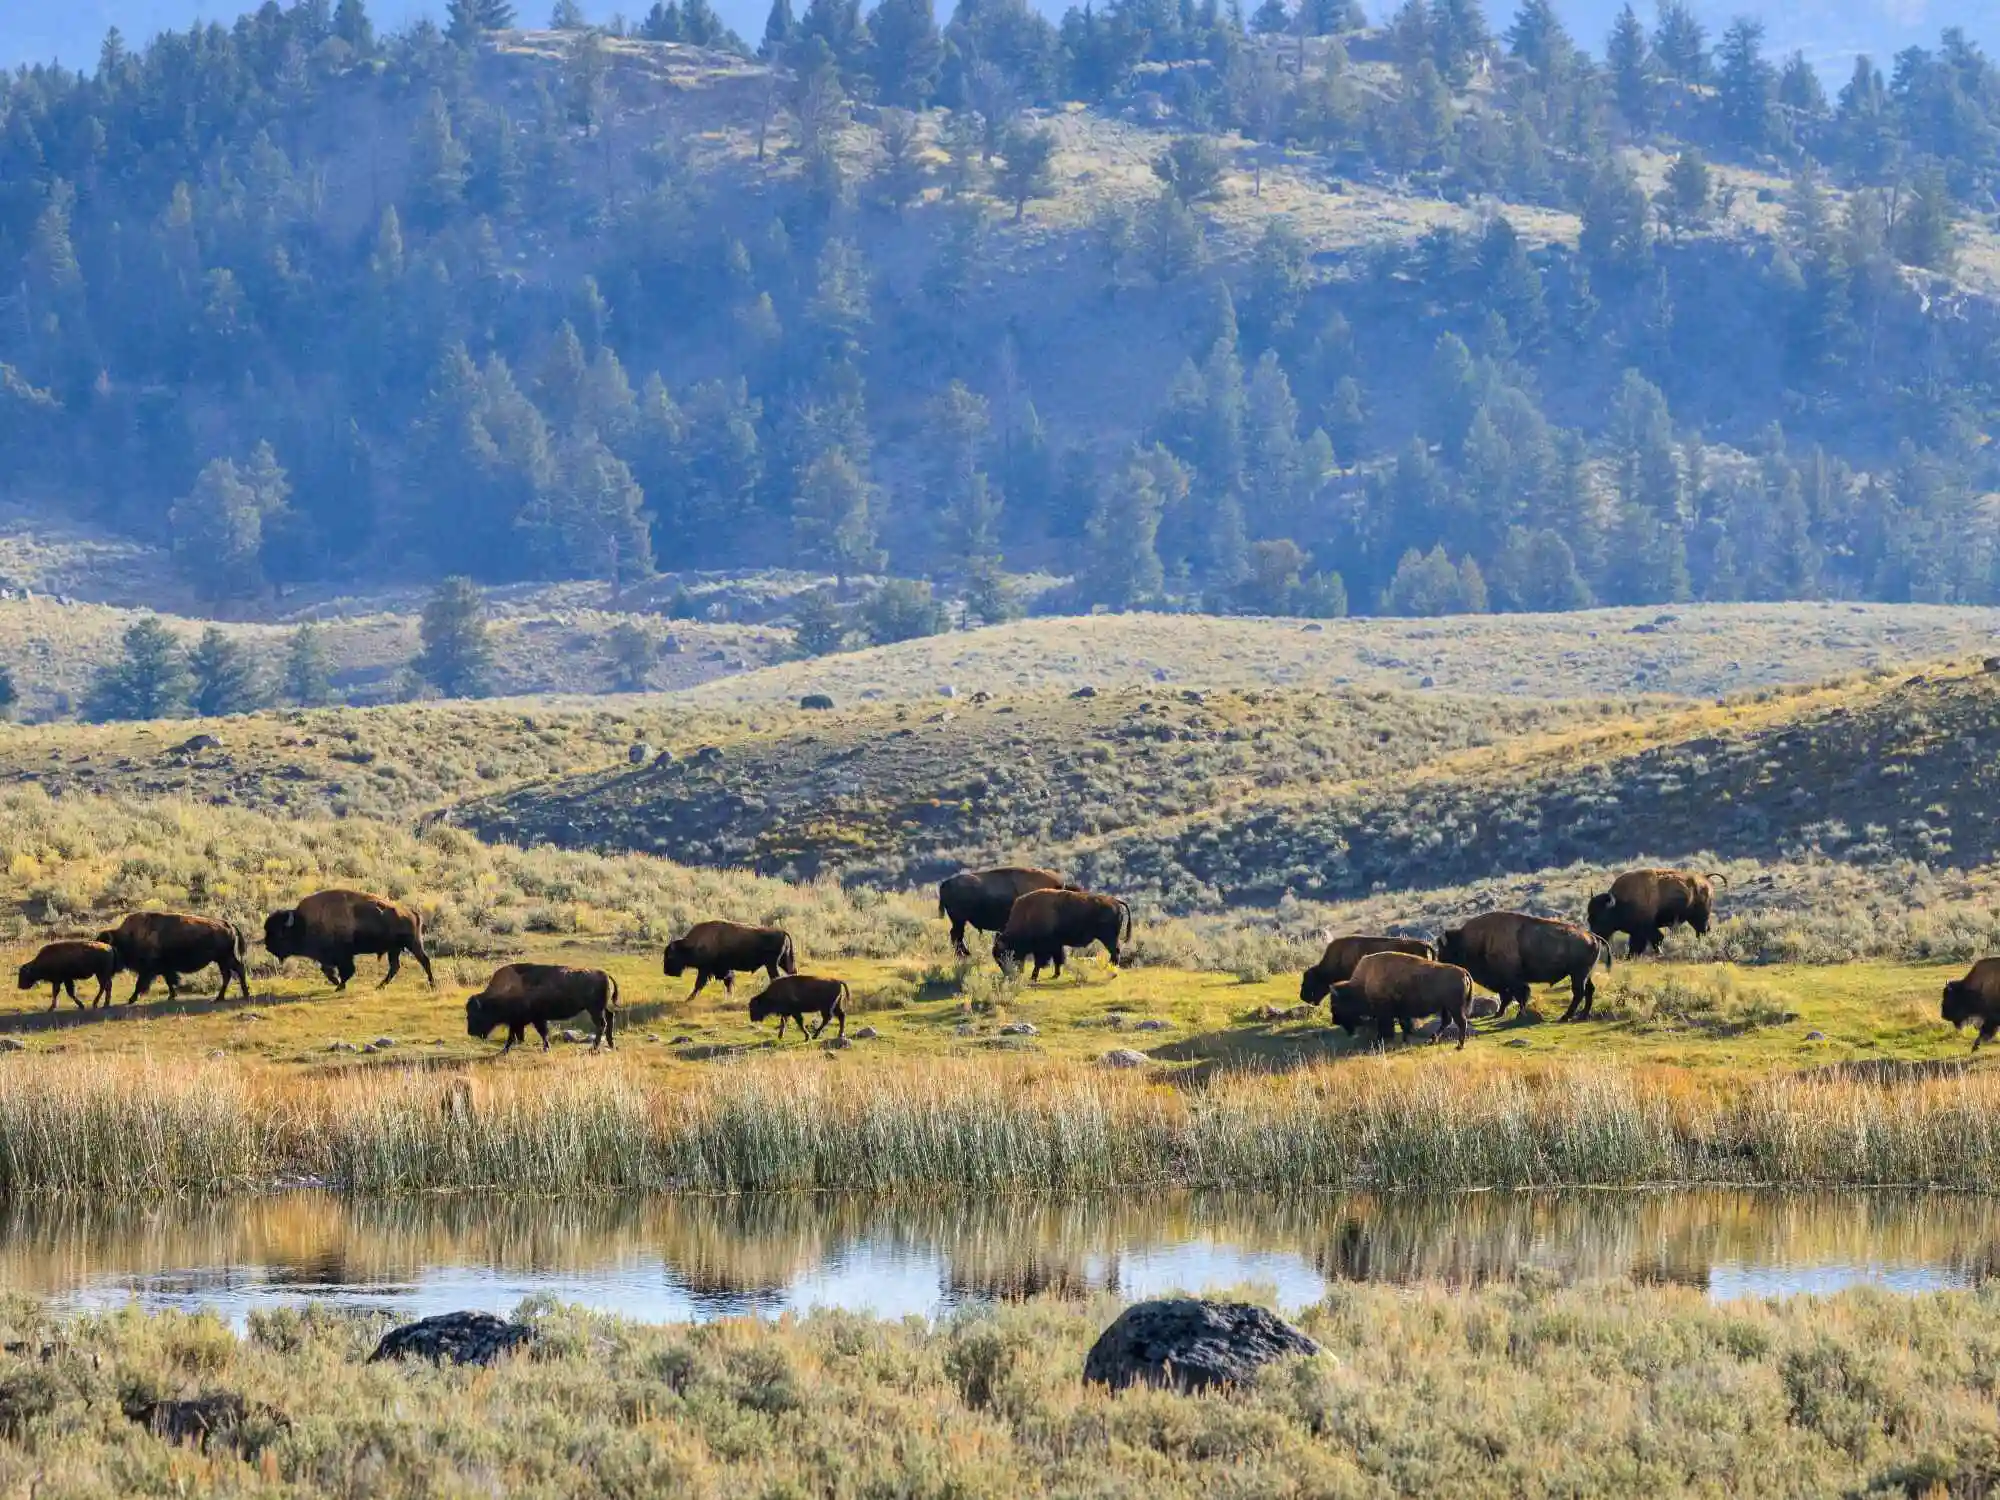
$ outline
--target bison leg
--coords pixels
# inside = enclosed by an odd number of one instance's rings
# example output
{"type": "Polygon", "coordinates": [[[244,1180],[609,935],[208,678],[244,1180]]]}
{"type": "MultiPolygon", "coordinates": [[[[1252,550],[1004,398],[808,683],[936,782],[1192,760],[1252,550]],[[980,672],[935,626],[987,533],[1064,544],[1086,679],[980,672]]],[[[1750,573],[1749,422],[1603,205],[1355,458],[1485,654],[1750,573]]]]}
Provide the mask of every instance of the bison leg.
{"type": "Polygon", "coordinates": [[[708,971],[698,968],[696,980],[688,998],[690,1002],[697,997],[710,978],[708,971]]]}
{"type": "MultiPolygon", "coordinates": [[[[720,976],[726,992],[733,999],[733,970],[722,970],[720,976]]],[[[775,967],[771,971],[771,979],[777,978],[775,967]]]]}
{"type": "Polygon", "coordinates": [[[1996,1033],[2000,1033],[2000,1018],[1991,1018],[1983,1021],[1979,1033],[1976,1037],[1971,1050],[1976,1053],[1985,1042],[1992,1039],[1996,1033]]]}
{"type": "Polygon", "coordinates": [[[150,971],[142,969],[137,972],[137,978],[134,990],[126,1003],[133,1004],[143,997],[150,987],[154,976],[150,971]]]}
{"type": "Polygon", "coordinates": [[[532,1023],[540,1038],[545,1052],[551,1050],[549,1027],[546,1020],[537,1018],[532,1023]]]}
{"type": "MultiPolygon", "coordinates": [[[[219,1003],[227,997],[232,974],[232,966],[228,960],[218,960],[218,967],[220,971],[221,983],[219,990],[212,1003],[219,1003]]],[[[247,984],[244,991],[247,999],[247,984]]]]}
{"type": "Polygon", "coordinates": [[[427,982],[434,988],[436,983],[431,960],[425,947],[420,939],[406,945],[411,956],[415,958],[425,973],[427,982]]]}
{"type": "Polygon", "coordinates": [[[965,941],[966,922],[960,917],[952,917],[951,922],[951,940],[955,953],[961,958],[970,958],[970,953],[965,941]]]}
{"type": "MultiPolygon", "coordinates": [[[[780,1025],[777,1034],[777,1039],[781,1042],[784,1035],[786,1023],[789,1018],[786,1014],[780,1012],[780,1025]]],[[[803,1020],[801,1020],[801,1030],[804,1026],[803,1020]]]]}
{"type": "Polygon", "coordinates": [[[400,968],[401,946],[393,943],[387,950],[387,969],[377,988],[385,987],[397,977],[400,968]]]}
{"type": "Polygon", "coordinates": [[[61,981],[53,981],[51,985],[51,1000],[49,1010],[54,1011],[57,1006],[61,990],[61,981]]]}
{"type": "Polygon", "coordinates": [[[524,1039],[525,1033],[525,1026],[521,1024],[509,1024],[507,1040],[502,1049],[503,1056],[513,1048],[516,1044],[524,1039]]]}

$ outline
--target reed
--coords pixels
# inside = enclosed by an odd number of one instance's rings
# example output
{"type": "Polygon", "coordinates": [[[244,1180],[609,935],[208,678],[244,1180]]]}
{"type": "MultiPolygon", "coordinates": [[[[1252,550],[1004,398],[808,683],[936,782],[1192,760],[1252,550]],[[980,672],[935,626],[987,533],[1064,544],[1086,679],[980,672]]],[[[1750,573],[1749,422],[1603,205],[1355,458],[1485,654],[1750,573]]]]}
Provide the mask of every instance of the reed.
{"type": "Polygon", "coordinates": [[[810,1057],[735,1067],[680,1085],[616,1064],[491,1081],[405,1069],[329,1079],[272,1080],[215,1060],[171,1072],[150,1064],[57,1057],[0,1069],[0,1193],[127,1197],[252,1189],[303,1178],[358,1195],[472,1189],[550,1196],[677,1190],[713,1192],[1090,1190],[1149,1186],[1463,1190],[1480,1188],[1671,1183],[1985,1186],[2000,1166],[2000,1075],[1952,1070],[1865,1077],[1702,1074],[1583,1065],[1418,1071],[1367,1058],[1275,1077],[1240,1073],[1187,1089],[1084,1067],[1002,1059],[885,1066],[874,1071],[810,1057]]]}

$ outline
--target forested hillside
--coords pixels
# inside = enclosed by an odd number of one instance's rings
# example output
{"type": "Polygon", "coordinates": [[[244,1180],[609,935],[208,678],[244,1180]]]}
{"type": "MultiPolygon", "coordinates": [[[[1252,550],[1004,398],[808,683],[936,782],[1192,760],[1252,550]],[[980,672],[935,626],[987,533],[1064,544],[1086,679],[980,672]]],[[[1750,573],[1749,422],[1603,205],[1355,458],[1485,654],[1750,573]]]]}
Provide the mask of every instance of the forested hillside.
{"type": "MultiPolygon", "coordinates": [[[[272,587],[321,580],[640,578],[654,570],[787,566],[924,580],[875,603],[875,638],[1018,609],[1034,572],[1036,606],[1426,614],[1701,599],[1849,597],[1964,602],[2000,598],[1987,431],[1995,408],[1994,202],[2000,73],[1962,32],[1855,73],[1832,97],[1806,59],[1771,56],[1752,22],[1711,35],[1683,5],[1621,15],[1600,57],[1586,53],[1545,0],[1489,18],[1476,0],[1408,0],[1386,29],[1364,30],[1354,0],[1264,0],[1247,19],[1211,0],[1130,0],[1048,21],[1016,0],[964,0],[941,33],[925,0],[817,0],[739,41],[705,0],[663,0],[630,29],[519,32],[501,0],[453,0],[449,25],[379,34],[362,0],[299,0],[128,51],[114,34],[91,73],[20,72],[0,95],[0,474],[9,498],[163,544],[217,611],[253,613],[272,587]]],[[[836,647],[852,625],[841,590],[804,596],[800,645],[836,647]]]]}

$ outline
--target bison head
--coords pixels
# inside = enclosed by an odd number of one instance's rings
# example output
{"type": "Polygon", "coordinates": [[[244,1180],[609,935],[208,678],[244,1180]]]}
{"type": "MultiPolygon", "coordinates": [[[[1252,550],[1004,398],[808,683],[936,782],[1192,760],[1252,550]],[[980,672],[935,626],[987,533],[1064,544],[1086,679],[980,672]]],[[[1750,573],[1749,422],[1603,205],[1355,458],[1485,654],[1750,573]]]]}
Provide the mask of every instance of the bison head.
{"type": "Polygon", "coordinates": [[[1306,1005],[1316,1005],[1326,998],[1332,986],[1325,970],[1316,964],[1303,972],[1300,989],[1300,1002],[1306,1005]]]}
{"type": "Polygon", "coordinates": [[[1970,1021],[1979,1018],[1979,1004],[1976,996],[1965,982],[1961,980],[1948,983],[1943,989],[1942,1018],[1961,1030],[1970,1021]]]}
{"type": "Polygon", "coordinates": [[[1466,966],[1466,956],[1463,929],[1448,929],[1440,934],[1436,947],[1437,961],[1462,967],[1466,966]]]}
{"type": "Polygon", "coordinates": [[[108,946],[115,946],[116,930],[106,930],[96,934],[93,941],[108,946]]]}
{"type": "Polygon", "coordinates": [[[1350,980],[1329,986],[1328,992],[1329,1014],[1331,1022],[1350,1035],[1358,1034],[1363,1024],[1371,1020],[1372,1014],[1358,986],[1350,980]]]}
{"type": "Polygon", "coordinates": [[[995,961],[1004,974],[1013,975],[1023,954],[1008,943],[1005,933],[1003,932],[994,936],[991,952],[995,961]]]}
{"type": "Polygon", "coordinates": [[[500,1023],[492,1013],[484,994],[477,994],[468,998],[466,1005],[467,1032],[470,1037],[484,1039],[490,1036],[500,1023]]]}
{"type": "Polygon", "coordinates": [[[684,939],[676,939],[667,944],[664,951],[663,972],[667,977],[678,978],[684,974],[692,961],[684,939]]]}
{"type": "Polygon", "coordinates": [[[1618,929],[1612,925],[1616,918],[1616,899],[1609,893],[1599,893],[1590,899],[1587,909],[1587,920],[1590,931],[1595,935],[1608,941],[1618,929]]]}
{"type": "Polygon", "coordinates": [[[753,1024],[763,1022],[779,1012],[769,998],[768,990],[753,997],[749,1003],[749,1019],[753,1024]]]}
{"type": "Polygon", "coordinates": [[[30,962],[20,968],[18,976],[18,988],[22,990],[32,989],[38,981],[34,963],[30,962]]]}
{"type": "Polygon", "coordinates": [[[264,943],[270,953],[280,961],[304,953],[298,914],[294,908],[268,914],[264,924],[264,943]]]}

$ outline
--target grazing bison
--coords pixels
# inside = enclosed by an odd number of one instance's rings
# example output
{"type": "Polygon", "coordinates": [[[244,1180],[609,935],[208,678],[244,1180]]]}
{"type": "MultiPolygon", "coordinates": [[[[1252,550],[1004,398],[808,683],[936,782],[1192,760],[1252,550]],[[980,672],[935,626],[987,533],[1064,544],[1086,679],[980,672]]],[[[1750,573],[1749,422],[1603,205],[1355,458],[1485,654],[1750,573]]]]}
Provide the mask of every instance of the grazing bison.
{"type": "Polygon", "coordinates": [[[1032,979],[1039,979],[1044,963],[1052,963],[1056,978],[1061,976],[1067,948],[1084,948],[1094,941],[1102,943],[1114,967],[1120,963],[1120,943],[1130,939],[1131,923],[1128,905],[1118,898],[1067,889],[1045,889],[1028,892],[1015,901],[1004,927],[993,941],[993,956],[1003,971],[1012,973],[1023,959],[1033,958],[1032,979]]]}
{"type": "Polygon", "coordinates": [[[796,948],[790,935],[781,929],[747,925],[721,920],[697,922],[686,934],[666,945],[662,970],[667,977],[678,978],[692,968],[698,976],[688,998],[692,1000],[711,978],[720,978],[728,992],[733,993],[733,974],[763,968],[774,982],[780,973],[797,974],[796,948]]]}
{"type": "Polygon", "coordinates": [[[1515,912],[1491,912],[1474,918],[1462,927],[1444,932],[1437,947],[1439,960],[1465,969],[1476,983],[1498,994],[1501,1016],[1510,1002],[1526,1010],[1532,985],[1569,981],[1573,997],[1561,1020],[1588,1018],[1594,1002],[1593,969],[1601,959],[1608,969],[1611,959],[1608,941],[1572,924],[1515,912]]]}
{"type": "Polygon", "coordinates": [[[19,971],[19,988],[27,991],[44,982],[51,984],[50,1011],[55,1010],[61,992],[66,992],[80,1010],[85,1004],[78,995],[76,985],[79,980],[95,979],[99,987],[92,1003],[101,1006],[108,1002],[118,964],[116,952],[108,943],[100,941],[61,940],[45,944],[19,971]]]}
{"type": "Polygon", "coordinates": [[[1424,940],[1382,935],[1350,935],[1336,938],[1329,942],[1320,960],[1303,973],[1299,997],[1303,1004],[1314,1005],[1326,998],[1332,986],[1350,978],[1359,962],[1366,956],[1380,952],[1394,952],[1427,959],[1436,957],[1432,944],[1424,940]]]}
{"type": "Polygon", "coordinates": [[[180,977],[215,963],[223,980],[215,1000],[225,997],[232,976],[239,982],[244,999],[249,999],[243,937],[231,924],[214,918],[172,913],[148,912],[128,914],[118,927],[98,934],[95,941],[113,948],[118,968],[137,974],[135,989],[127,1004],[135,1002],[146,993],[155,978],[165,979],[170,1000],[178,1000],[180,977]]]}
{"type": "Polygon", "coordinates": [[[983,932],[1002,932],[1016,899],[1032,890],[1077,889],[1052,871],[1029,867],[1004,867],[975,872],[967,871],[949,877],[939,885],[939,914],[950,920],[953,949],[962,958],[970,955],[964,937],[967,925],[983,932]]]}
{"type": "Polygon", "coordinates": [[[1976,1020],[1981,1026],[1971,1049],[1976,1052],[1982,1044],[2000,1032],[2000,957],[1979,959],[1963,978],[1948,983],[1943,989],[1942,1018],[1962,1031],[1967,1023],[1976,1020]]]}
{"type": "Polygon", "coordinates": [[[1378,1040],[1385,1044],[1399,1024],[1406,1037],[1414,1035],[1416,1022],[1436,1015],[1442,1021],[1432,1043],[1455,1026],[1460,1050],[1468,1037],[1472,978],[1463,968],[1399,951],[1385,950],[1363,956],[1356,964],[1350,977],[1329,988],[1329,1012],[1334,1023],[1354,1035],[1364,1022],[1374,1022],[1378,1040]]]}
{"type": "Polygon", "coordinates": [[[1620,931],[1628,935],[1628,956],[1636,957],[1659,947],[1665,932],[1679,925],[1689,925],[1698,936],[1706,935],[1713,912],[1713,883],[1727,883],[1721,875],[1661,869],[1640,869],[1619,875],[1608,891],[1593,896],[1588,905],[1587,922],[1591,932],[1608,942],[1620,931]]]}
{"type": "Polygon", "coordinates": [[[357,955],[384,955],[388,961],[381,987],[395,980],[405,951],[418,961],[430,983],[436,985],[431,961],[424,945],[422,917],[416,910],[384,897],[351,890],[333,889],[312,894],[294,908],[270,913],[264,924],[264,942],[273,957],[281,961],[298,956],[318,964],[326,978],[342,991],[354,974],[357,955]]]}
{"type": "Polygon", "coordinates": [[[532,1026],[540,1036],[545,1051],[549,1049],[549,1023],[589,1013],[598,1031],[593,1046],[615,1047],[614,1030],[619,991],[615,980],[604,971],[538,963],[511,963],[496,970],[482,991],[466,1000],[467,1034],[483,1040],[499,1027],[508,1027],[508,1037],[503,1054],[523,1039],[527,1027],[532,1026]]]}
{"type": "Polygon", "coordinates": [[[841,979],[793,974],[772,980],[766,989],[751,1000],[749,1014],[752,1024],[760,1023],[775,1015],[781,1019],[777,1037],[782,1038],[787,1020],[795,1020],[808,1039],[815,1039],[837,1018],[839,1025],[838,1036],[845,1037],[845,1003],[849,994],[849,986],[841,979]],[[808,1033],[805,1017],[809,1012],[821,1015],[820,1027],[808,1033]]]}

